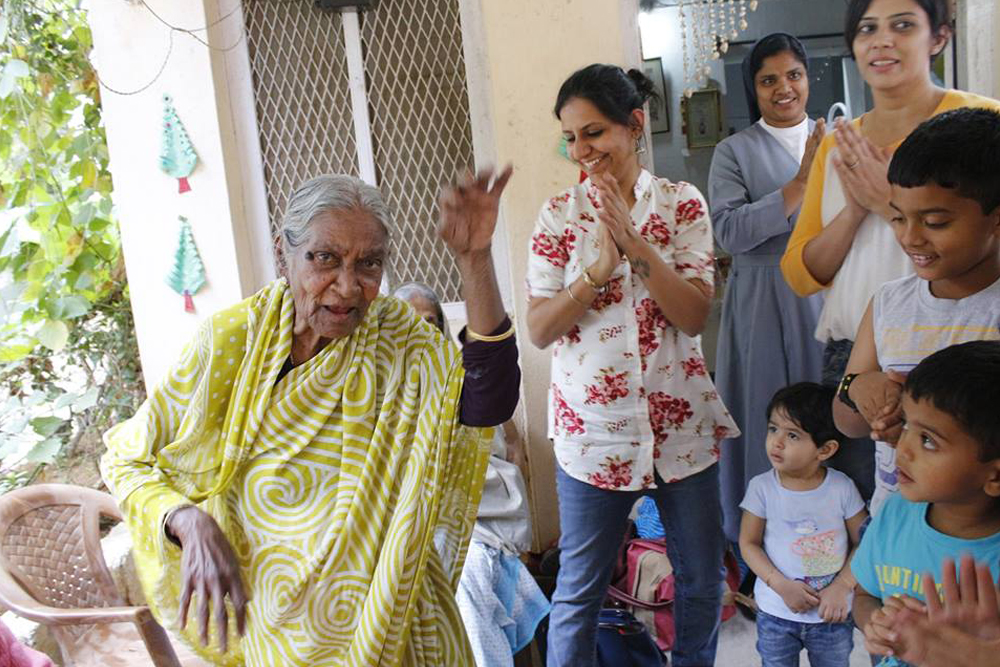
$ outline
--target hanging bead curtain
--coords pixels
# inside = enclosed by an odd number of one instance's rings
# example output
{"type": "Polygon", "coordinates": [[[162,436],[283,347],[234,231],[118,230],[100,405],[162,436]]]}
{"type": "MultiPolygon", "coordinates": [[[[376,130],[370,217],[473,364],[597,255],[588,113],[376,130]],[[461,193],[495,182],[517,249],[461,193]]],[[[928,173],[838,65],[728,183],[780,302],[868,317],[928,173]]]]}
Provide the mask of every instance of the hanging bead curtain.
{"type": "Polygon", "coordinates": [[[703,87],[711,71],[710,60],[716,60],[728,51],[730,41],[737,39],[740,31],[747,30],[747,13],[756,11],[758,0],[678,0],[685,85],[684,95],[689,98],[695,89],[703,87]]]}

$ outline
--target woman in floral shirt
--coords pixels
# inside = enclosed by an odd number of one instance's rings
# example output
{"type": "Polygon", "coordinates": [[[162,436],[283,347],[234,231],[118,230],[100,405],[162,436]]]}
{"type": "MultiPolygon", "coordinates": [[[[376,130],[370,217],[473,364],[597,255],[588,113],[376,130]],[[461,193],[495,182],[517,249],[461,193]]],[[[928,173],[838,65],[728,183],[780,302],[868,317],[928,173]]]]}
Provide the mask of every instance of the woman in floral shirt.
{"type": "Polygon", "coordinates": [[[654,177],[640,167],[637,155],[642,150],[643,104],[652,94],[652,84],[641,72],[605,65],[592,65],[573,74],[560,88],[555,109],[572,158],[588,173],[588,179],[548,201],[541,210],[531,242],[528,275],[528,326],[533,344],[543,348],[554,343],[548,432],[555,444],[562,538],[559,575],[550,620],[548,666],[588,667],[594,664],[596,624],[630,509],[641,494],[655,499],[666,530],[668,553],[676,573],[675,623],[677,634],[672,656],[674,666],[713,665],[718,632],[723,550],[718,472],[719,439],[738,435],[738,429],[720,401],[705,368],[699,336],[709,312],[713,280],[712,233],[704,199],[695,187],[654,177]]]}

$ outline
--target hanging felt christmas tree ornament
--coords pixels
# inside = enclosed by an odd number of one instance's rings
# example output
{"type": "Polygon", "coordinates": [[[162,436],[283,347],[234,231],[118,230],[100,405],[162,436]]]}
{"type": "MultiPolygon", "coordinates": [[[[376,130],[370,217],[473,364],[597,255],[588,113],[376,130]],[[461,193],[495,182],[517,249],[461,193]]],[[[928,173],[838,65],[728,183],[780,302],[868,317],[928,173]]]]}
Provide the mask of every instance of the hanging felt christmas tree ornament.
{"type": "Polygon", "coordinates": [[[163,118],[160,160],[161,170],[167,174],[178,179],[179,185],[179,193],[185,193],[191,189],[187,179],[195,167],[198,161],[198,157],[193,148],[187,133],[176,112],[170,94],[163,94],[163,118]]]}
{"type": "Polygon", "coordinates": [[[179,216],[181,223],[180,234],[173,265],[165,281],[168,286],[184,297],[185,311],[190,312],[196,312],[192,296],[206,283],[203,264],[196,247],[190,225],[185,217],[179,216]]]}

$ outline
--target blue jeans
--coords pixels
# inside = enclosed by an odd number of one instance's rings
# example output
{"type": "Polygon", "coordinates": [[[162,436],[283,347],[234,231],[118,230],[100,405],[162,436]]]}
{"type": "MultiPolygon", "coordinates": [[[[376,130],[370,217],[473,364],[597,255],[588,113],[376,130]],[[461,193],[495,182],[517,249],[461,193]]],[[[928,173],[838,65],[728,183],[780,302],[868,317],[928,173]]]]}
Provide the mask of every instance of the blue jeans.
{"type": "Polygon", "coordinates": [[[757,621],[757,649],[762,659],[763,667],[798,667],[802,649],[806,649],[810,667],[848,667],[853,646],[853,622],[835,623],[803,623],[779,618],[758,610],[757,621]]]}
{"type": "Polygon", "coordinates": [[[631,508],[640,495],[648,495],[654,499],[666,532],[667,554],[674,568],[675,584],[674,616],[676,639],[671,655],[673,667],[710,667],[714,665],[720,621],[725,541],[723,533],[718,464],[675,483],[665,483],[656,475],[657,488],[640,491],[616,491],[601,489],[570,477],[557,465],[556,479],[561,527],[560,566],[549,621],[547,667],[591,667],[595,664],[597,619],[608,588],[631,508]]]}

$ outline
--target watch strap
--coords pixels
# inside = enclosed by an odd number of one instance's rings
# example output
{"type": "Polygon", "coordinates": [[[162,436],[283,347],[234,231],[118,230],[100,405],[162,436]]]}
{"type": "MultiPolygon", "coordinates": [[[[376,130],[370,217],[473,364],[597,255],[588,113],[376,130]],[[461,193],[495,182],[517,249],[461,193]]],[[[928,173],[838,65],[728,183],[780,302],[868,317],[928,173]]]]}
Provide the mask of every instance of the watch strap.
{"type": "Polygon", "coordinates": [[[853,411],[858,412],[858,409],[855,403],[849,396],[849,387],[858,375],[857,373],[848,373],[843,376],[838,386],[837,392],[837,396],[841,403],[852,409],[853,411]]]}

